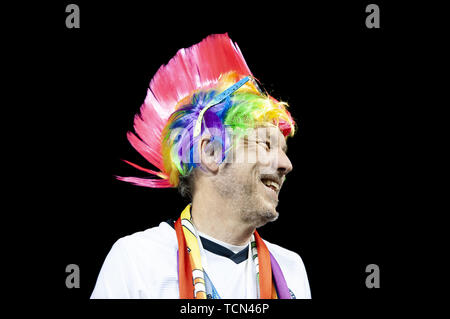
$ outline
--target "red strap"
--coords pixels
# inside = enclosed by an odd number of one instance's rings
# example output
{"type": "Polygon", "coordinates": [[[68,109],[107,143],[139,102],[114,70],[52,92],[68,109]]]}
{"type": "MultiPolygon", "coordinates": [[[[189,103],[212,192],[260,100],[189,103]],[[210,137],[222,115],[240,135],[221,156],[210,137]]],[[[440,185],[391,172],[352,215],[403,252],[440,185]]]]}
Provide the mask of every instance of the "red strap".
{"type": "Polygon", "coordinates": [[[194,299],[194,290],[192,276],[192,271],[186,244],[185,239],[182,228],[181,222],[181,218],[177,218],[179,219],[175,223],[175,227],[178,243],[178,249],[179,267],[178,271],[179,277],[179,289],[180,299],[194,299]]]}
{"type": "Polygon", "coordinates": [[[259,265],[260,294],[260,299],[272,299],[273,286],[272,277],[272,273],[269,250],[255,229],[255,241],[257,246],[259,265]]]}

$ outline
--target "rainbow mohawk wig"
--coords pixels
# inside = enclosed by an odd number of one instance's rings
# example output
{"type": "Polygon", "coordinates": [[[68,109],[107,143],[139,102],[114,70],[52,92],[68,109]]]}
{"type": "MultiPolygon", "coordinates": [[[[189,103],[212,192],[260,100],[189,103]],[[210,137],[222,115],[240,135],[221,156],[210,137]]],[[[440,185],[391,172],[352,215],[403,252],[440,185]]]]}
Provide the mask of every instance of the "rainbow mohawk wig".
{"type": "Polygon", "coordinates": [[[148,161],[160,171],[150,170],[129,162],[132,166],[157,178],[119,177],[117,179],[141,186],[158,188],[177,187],[179,182],[179,176],[186,176],[199,164],[196,160],[198,145],[203,133],[208,132],[212,141],[221,144],[223,162],[231,145],[230,132],[248,130],[260,125],[270,124],[278,126],[285,137],[294,135],[295,124],[290,114],[286,109],[287,105],[260,91],[247,65],[237,44],[233,43],[227,34],[210,35],[195,46],[185,49],[180,49],[167,65],[162,65],[151,81],[146,98],[134,120],[134,127],[136,134],[128,132],[127,137],[132,146],[148,161]]]}

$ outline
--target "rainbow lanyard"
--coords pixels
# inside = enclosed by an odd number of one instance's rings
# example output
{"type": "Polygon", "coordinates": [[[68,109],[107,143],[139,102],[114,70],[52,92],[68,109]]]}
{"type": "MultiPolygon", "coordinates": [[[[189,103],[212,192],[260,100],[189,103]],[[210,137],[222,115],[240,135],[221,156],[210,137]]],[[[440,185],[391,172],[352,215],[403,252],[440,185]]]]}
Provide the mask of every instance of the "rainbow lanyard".
{"type": "MultiPolygon", "coordinates": [[[[188,204],[182,212],[180,218],[176,221],[175,226],[178,244],[178,251],[177,255],[178,267],[179,291],[181,299],[207,299],[208,293],[213,298],[220,298],[220,297],[201,264],[201,250],[198,238],[198,234],[192,222],[190,209],[192,204],[188,204]]],[[[252,237],[249,255],[251,254],[253,263],[256,271],[257,294],[260,299],[291,299],[290,293],[280,267],[257,232],[256,230],[252,237]]]]}

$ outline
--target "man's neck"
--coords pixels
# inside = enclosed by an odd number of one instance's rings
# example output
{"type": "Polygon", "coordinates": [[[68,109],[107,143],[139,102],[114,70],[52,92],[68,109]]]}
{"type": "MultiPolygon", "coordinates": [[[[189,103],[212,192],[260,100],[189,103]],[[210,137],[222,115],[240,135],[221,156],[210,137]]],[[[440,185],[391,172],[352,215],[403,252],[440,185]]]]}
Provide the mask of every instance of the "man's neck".
{"type": "Polygon", "coordinates": [[[221,198],[198,195],[194,197],[191,209],[192,219],[195,226],[199,231],[219,240],[234,245],[246,245],[250,240],[255,228],[244,223],[239,219],[240,212],[231,206],[229,200],[222,200],[221,198]]]}

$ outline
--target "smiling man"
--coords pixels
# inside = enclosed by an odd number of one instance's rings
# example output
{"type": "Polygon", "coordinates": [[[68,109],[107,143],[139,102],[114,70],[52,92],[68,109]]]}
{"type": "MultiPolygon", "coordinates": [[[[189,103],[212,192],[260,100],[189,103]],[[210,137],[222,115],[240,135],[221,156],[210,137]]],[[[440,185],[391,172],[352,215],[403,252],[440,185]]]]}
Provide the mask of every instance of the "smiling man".
{"type": "Polygon", "coordinates": [[[293,169],[287,154],[286,138],[294,135],[295,123],[287,109],[287,104],[276,100],[259,88],[236,44],[224,34],[210,36],[191,48],[180,50],[168,64],[160,68],[151,82],[147,97],[134,123],[137,135],[129,133],[129,141],[141,155],[161,171],[150,170],[131,163],[134,167],[159,178],[119,177],[124,181],[147,187],[177,187],[182,195],[190,200],[178,219],[163,222],[158,226],[120,239],[114,244],[103,265],[91,298],[188,298],[193,299],[216,298],[286,299],[311,297],[307,276],[302,260],[298,254],[261,239],[256,229],[278,218],[278,197],[286,175],[293,169]]]}
{"type": "MultiPolygon", "coordinates": [[[[241,245],[248,242],[255,229],[277,219],[278,215],[276,209],[278,202],[278,195],[285,177],[292,169],[292,165],[285,152],[286,144],[284,137],[278,127],[267,126],[248,130],[247,135],[238,139],[234,144],[234,155],[228,154],[233,161],[219,164],[214,155],[221,152],[220,146],[214,151],[202,151],[202,166],[207,170],[200,170],[197,174],[194,191],[192,212],[194,224],[207,233],[212,233],[216,238],[228,243],[241,245]]],[[[209,143],[208,136],[203,141],[203,146],[209,143]]]]}

